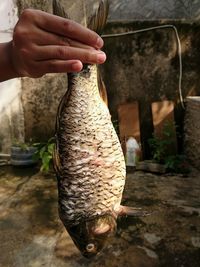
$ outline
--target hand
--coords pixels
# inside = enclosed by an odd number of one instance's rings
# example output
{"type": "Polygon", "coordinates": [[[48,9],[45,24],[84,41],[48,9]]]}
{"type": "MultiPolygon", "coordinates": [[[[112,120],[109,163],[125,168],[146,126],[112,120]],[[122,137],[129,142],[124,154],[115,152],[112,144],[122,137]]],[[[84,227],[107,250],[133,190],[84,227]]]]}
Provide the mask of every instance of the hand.
{"type": "Polygon", "coordinates": [[[47,73],[73,72],[77,72],[81,70],[83,66],[82,63],[101,64],[106,60],[106,55],[100,50],[103,45],[103,40],[94,32],[73,21],[56,16],[37,10],[27,9],[22,14],[14,30],[13,40],[10,44],[11,58],[12,65],[17,76],[40,77],[47,73]]]}

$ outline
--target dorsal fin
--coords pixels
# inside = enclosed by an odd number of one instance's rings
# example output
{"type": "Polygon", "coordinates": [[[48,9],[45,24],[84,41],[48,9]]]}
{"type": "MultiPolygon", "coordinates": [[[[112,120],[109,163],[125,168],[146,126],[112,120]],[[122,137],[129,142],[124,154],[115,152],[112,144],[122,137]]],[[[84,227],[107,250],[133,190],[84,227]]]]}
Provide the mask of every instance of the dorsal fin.
{"type": "Polygon", "coordinates": [[[99,7],[92,17],[90,19],[88,24],[88,28],[98,33],[99,34],[101,34],[106,24],[108,15],[109,7],[109,5],[108,0],[101,0],[99,7]]]}
{"type": "Polygon", "coordinates": [[[53,0],[53,14],[61,17],[69,19],[69,17],[67,13],[65,12],[64,8],[60,3],[58,0],[53,0]]]}

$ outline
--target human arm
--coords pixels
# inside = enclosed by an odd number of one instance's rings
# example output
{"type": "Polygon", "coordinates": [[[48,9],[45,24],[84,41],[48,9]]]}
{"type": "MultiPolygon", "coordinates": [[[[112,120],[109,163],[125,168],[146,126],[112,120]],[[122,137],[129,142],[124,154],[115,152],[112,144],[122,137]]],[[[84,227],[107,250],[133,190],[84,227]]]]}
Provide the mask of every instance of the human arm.
{"type": "Polygon", "coordinates": [[[103,40],[94,32],[73,21],[66,19],[38,10],[27,9],[21,15],[18,22],[14,28],[13,39],[11,42],[0,44],[0,81],[2,81],[18,77],[31,77],[35,78],[40,77],[47,73],[74,72],[80,71],[82,69],[83,63],[100,64],[106,60],[105,54],[99,50],[103,45],[103,40]]]}

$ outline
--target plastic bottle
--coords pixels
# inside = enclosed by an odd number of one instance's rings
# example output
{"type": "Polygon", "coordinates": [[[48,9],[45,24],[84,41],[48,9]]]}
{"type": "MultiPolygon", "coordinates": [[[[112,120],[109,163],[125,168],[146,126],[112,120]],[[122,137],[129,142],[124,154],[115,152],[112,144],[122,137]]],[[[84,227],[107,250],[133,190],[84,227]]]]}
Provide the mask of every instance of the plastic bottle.
{"type": "Polygon", "coordinates": [[[136,165],[137,156],[138,152],[140,149],[139,145],[134,137],[129,137],[126,143],[126,166],[131,166],[135,167],[136,165]]]}

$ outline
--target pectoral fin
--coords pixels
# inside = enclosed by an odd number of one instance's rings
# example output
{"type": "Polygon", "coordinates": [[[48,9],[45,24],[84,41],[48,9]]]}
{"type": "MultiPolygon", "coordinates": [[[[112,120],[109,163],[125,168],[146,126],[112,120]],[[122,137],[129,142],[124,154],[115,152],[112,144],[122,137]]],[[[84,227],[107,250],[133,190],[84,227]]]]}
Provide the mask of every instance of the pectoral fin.
{"type": "Polygon", "coordinates": [[[150,215],[151,214],[146,211],[144,211],[140,208],[137,208],[125,206],[121,206],[121,204],[116,210],[115,208],[115,212],[116,212],[118,216],[132,216],[141,217],[150,215]]]}
{"type": "Polygon", "coordinates": [[[101,74],[99,68],[97,70],[97,79],[98,83],[99,93],[102,99],[106,105],[107,107],[108,105],[108,100],[106,88],[101,74]]]}

